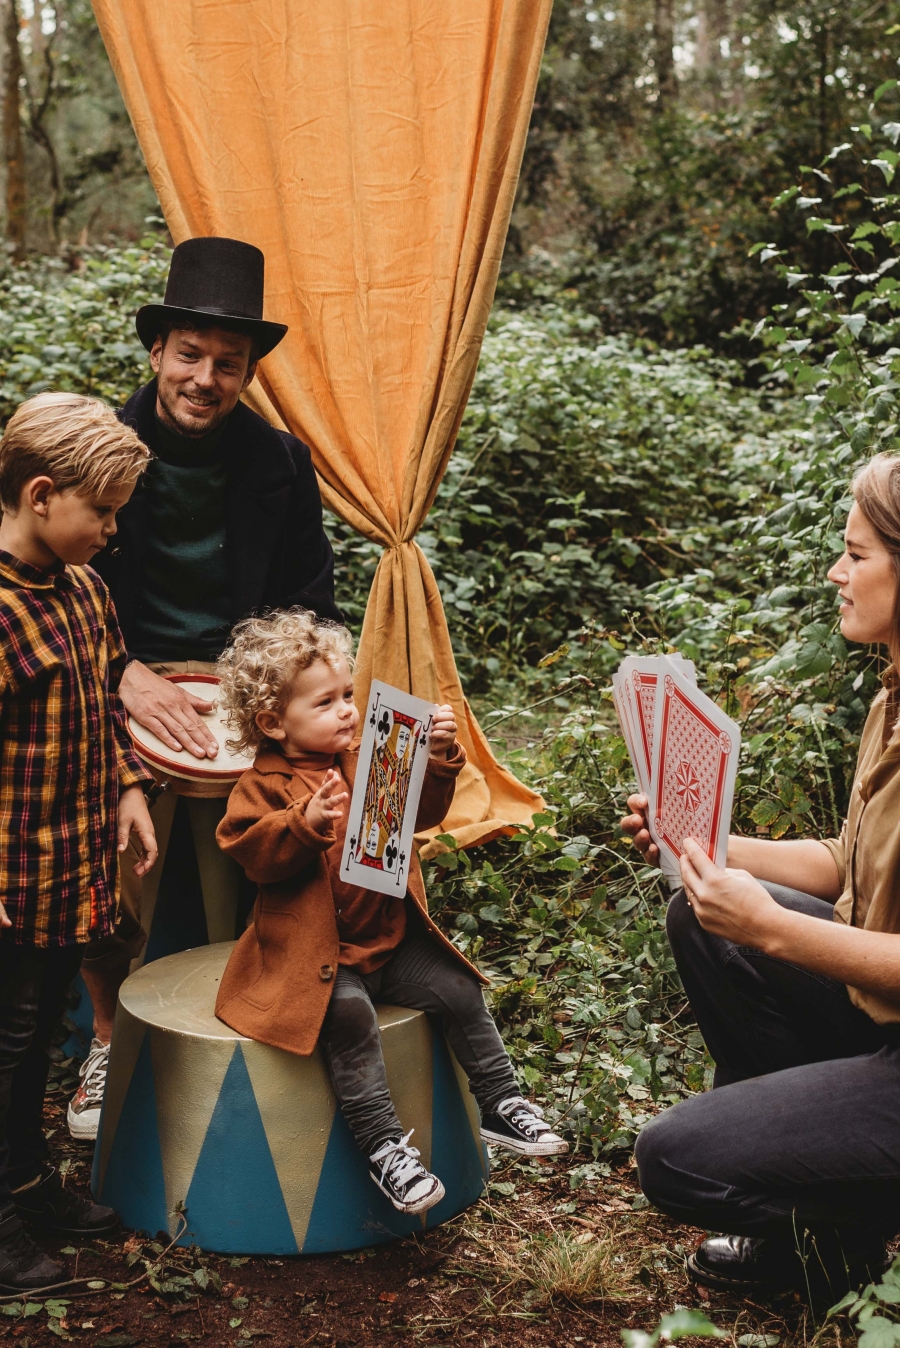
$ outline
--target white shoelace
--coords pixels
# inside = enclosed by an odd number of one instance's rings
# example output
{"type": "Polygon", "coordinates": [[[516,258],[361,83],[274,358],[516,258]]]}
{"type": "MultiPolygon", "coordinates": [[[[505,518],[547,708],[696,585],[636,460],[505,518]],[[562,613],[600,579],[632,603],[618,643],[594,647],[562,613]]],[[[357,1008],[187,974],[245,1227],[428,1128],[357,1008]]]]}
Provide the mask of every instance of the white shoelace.
{"type": "Polygon", "coordinates": [[[391,1145],[391,1149],[384,1158],[379,1158],[377,1153],[369,1159],[381,1168],[381,1181],[388,1177],[392,1184],[403,1190],[415,1180],[420,1180],[429,1176],[419,1159],[420,1153],[418,1149],[408,1144],[414,1130],[410,1132],[398,1142],[391,1145]]]}
{"type": "Polygon", "coordinates": [[[98,1105],[102,1102],[108,1069],[109,1046],[102,1044],[92,1044],[89,1054],[80,1069],[81,1084],[78,1092],[89,1105],[98,1105]]]}
{"type": "Polygon", "coordinates": [[[500,1103],[497,1107],[497,1113],[508,1120],[513,1126],[521,1128],[530,1139],[539,1140],[541,1134],[551,1132],[551,1126],[543,1119],[543,1111],[539,1106],[528,1101],[521,1097],[513,1097],[500,1103]]]}

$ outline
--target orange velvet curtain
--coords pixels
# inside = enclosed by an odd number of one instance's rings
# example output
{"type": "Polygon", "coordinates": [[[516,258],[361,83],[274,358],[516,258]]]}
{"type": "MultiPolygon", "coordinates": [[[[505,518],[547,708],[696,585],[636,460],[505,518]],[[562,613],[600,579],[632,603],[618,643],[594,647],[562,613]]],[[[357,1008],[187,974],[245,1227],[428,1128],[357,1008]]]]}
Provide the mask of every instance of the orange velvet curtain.
{"type": "Polygon", "coordinates": [[[249,400],[263,413],[310,444],[326,503],[358,532],[384,546],[364,620],[356,680],[361,706],[374,676],[425,698],[454,705],[469,758],[447,825],[463,844],[483,840],[513,823],[527,822],[542,802],[496,761],[463,696],[434,574],[415,540],[434,498],[454,443],[476,369],[512,206],[552,0],[94,0],[95,12],[173,238],[218,234],[254,242],[266,255],[266,317],[290,324],[287,339],[262,363],[249,400]]]}

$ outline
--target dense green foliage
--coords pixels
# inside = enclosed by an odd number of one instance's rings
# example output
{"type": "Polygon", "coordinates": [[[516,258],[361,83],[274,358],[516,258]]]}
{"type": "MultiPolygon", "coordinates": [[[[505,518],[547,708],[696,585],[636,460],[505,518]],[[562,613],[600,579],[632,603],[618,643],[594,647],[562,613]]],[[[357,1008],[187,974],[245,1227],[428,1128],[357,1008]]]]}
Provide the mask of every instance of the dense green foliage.
{"type": "MultiPolygon", "coordinates": [[[[596,320],[578,310],[549,304],[524,314],[498,313],[492,322],[457,447],[426,529],[418,538],[438,575],[461,667],[469,687],[480,692],[538,662],[588,619],[617,627],[624,608],[642,608],[646,586],[722,556],[730,547],[723,526],[741,515],[754,491],[758,467],[784,440],[782,407],[742,387],[740,367],[701,350],[659,351],[624,337],[604,337],[596,320]],[[736,457],[749,471],[735,472],[736,457]]],[[[345,543],[340,556],[359,578],[351,589],[362,597],[379,550],[345,543]]]]}
{"type": "Polygon", "coordinates": [[[78,391],[102,397],[117,406],[152,375],[134,328],[134,314],[138,306],[160,297],[171,251],[153,236],[134,246],[85,250],[70,266],[62,260],[39,259],[0,273],[0,420],[4,424],[19,401],[46,388],[78,391]]]}

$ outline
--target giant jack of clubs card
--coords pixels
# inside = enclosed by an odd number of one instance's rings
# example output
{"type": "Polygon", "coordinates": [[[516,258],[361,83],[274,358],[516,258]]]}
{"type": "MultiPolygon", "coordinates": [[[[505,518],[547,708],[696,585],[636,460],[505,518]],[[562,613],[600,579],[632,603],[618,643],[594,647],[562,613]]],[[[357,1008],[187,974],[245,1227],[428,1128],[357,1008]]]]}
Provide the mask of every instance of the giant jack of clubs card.
{"type": "Polygon", "coordinates": [[[372,684],[362,737],[341,865],[343,880],[385,894],[404,893],[424,774],[426,770],[435,705],[375,680],[372,684]]]}

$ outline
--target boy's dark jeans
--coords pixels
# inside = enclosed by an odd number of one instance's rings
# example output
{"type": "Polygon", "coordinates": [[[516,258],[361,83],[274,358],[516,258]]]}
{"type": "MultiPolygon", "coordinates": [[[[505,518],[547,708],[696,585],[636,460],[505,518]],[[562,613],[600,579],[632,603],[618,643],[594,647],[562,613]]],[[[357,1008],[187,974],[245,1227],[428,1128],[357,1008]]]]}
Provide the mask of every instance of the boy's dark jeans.
{"type": "Polygon", "coordinates": [[[374,1001],[419,1009],[439,1016],[452,1051],[468,1077],[473,1094],[484,1114],[506,1098],[520,1094],[510,1060],[484,1001],[482,988],[473,975],[427,935],[413,935],[402,942],[386,965],[366,976],[340,966],[319,1041],[341,1109],[362,1152],[369,1156],[388,1139],[397,1139],[405,1133],[396,1114],[388,1088],[374,1001]]]}
{"type": "Polygon", "coordinates": [[[42,1125],[42,1110],[49,1069],[48,1051],[65,1007],[70,984],[79,967],[84,946],[40,948],[15,944],[5,934],[0,940],[0,1215],[5,1215],[12,1203],[10,1191],[38,1177],[47,1159],[47,1146],[42,1125]]]}
{"type": "MultiPolygon", "coordinates": [[[[792,1240],[794,1229],[836,1233],[846,1251],[855,1248],[870,1235],[891,1236],[900,1229],[900,1025],[880,1026],[852,1005],[844,985],[704,932],[681,891],[672,898],[667,923],[670,942],[693,1011],[716,1066],[715,1089],[666,1110],[642,1130],[635,1148],[642,1190],[655,1205],[683,1222],[713,1231],[792,1240]]],[[[833,920],[833,905],[791,889],[765,884],[779,904],[824,920],[833,920]]]]}

